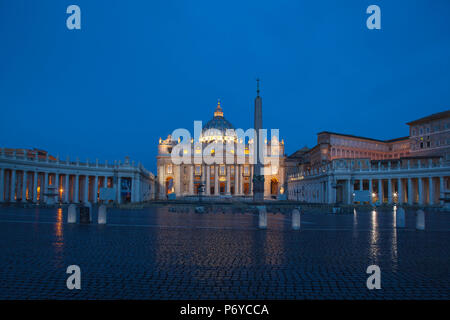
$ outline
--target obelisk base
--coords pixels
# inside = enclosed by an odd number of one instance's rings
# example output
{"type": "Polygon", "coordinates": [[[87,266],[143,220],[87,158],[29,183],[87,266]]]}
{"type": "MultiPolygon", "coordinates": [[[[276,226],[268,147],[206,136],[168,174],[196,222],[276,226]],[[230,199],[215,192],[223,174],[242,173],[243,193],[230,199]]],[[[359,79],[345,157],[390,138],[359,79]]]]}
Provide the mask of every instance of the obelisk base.
{"type": "Polygon", "coordinates": [[[264,176],[262,175],[254,175],[253,180],[253,201],[256,202],[263,202],[264,200],[264,176]]]}

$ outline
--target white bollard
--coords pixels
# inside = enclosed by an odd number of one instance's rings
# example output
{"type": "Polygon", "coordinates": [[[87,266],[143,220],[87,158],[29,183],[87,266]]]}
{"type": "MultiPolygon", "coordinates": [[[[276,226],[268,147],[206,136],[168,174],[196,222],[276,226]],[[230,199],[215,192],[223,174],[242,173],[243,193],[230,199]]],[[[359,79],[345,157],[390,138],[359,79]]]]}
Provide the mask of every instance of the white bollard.
{"type": "Polygon", "coordinates": [[[267,214],[266,207],[264,206],[257,206],[257,208],[259,212],[259,228],[262,229],[266,229],[267,227],[267,214]]]}
{"type": "Polygon", "coordinates": [[[423,210],[419,209],[416,213],[416,229],[419,230],[425,230],[425,215],[423,210]]]}
{"type": "Polygon", "coordinates": [[[295,208],[292,212],[292,229],[295,230],[300,230],[301,224],[301,220],[300,213],[299,209],[295,208]]]}
{"type": "Polygon", "coordinates": [[[76,223],[76,206],[74,204],[70,204],[68,208],[68,223],[76,223]]]}
{"type": "Polygon", "coordinates": [[[98,209],[98,224],[106,224],[107,222],[107,209],[105,205],[100,205],[98,209]]]}
{"type": "Polygon", "coordinates": [[[398,207],[396,211],[396,228],[405,228],[405,211],[402,207],[398,207]]]}

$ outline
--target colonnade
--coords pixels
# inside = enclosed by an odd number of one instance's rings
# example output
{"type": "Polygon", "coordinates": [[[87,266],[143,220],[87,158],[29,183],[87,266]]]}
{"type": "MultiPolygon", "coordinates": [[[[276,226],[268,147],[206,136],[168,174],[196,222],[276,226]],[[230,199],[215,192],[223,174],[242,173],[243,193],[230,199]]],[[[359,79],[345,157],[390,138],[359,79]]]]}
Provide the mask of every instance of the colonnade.
{"type": "Polygon", "coordinates": [[[67,159],[66,161],[52,160],[48,156],[40,158],[36,155],[29,156],[30,151],[19,154],[12,152],[6,153],[0,148],[0,202],[5,202],[60,203],[99,203],[101,188],[106,188],[108,195],[104,200],[120,203],[124,201],[135,202],[150,200],[154,197],[154,177],[140,165],[136,166],[127,159],[122,165],[121,161],[110,164],[89,163],[71,162],[67,159]]]}
{"type": "MultiPolygon", "coordinates": [[[[175,194],[186,196],[199,194],[197,189],[199,184],[204,184],[205,188],[204,196],[233,195],[248,196],[252,195],[253,166],[247,166],[248,174],[244,174],[245,165],[203,165],[174,166],[173,173],[164,174],[159,177],[160,189],[160,195],[164,197],[168,190],[166,190],[166,183],[168,179],[173,179],[175,194]],[[186,185],[182,183],[183,175],[180,170],[186,170],[189,174],[186,185]],[[195,174],[196,166],[200,166],[201,174],[195,174]],[[222,175],[220,170],[223,170],[222,175]]],[[[162,168],[161,172],[165,172],[162,168]]]]}
{"type": "Polygon", "coordinates": [[[28,202],[45,202],[52,201],[66,203],[90,202],[97,203],[99,198],[98,196],[100,188],[107,188],[110,177],[105,176],[91,175],[70,174],[34,171],[29,171],[0,168],[0,202],[11,202],[15,201],[28,202]]]}
{"type": "Polygon", "coordinates": [[[450,165],[445,164],[441,161],[437,162],[425,161],[426,165],[420,162],[415,165],[410,165],[409,159],[404,167],[397,160],[395,168],[389,161],[384,167],[378,162],[374,165],[355,165],[359,160],[337,159],[323,167],[301,175],[295,174],[288,177],[288,198],[292,200],[320,203],[339,203],[352,204],[362,202],[395,204],[407,204],[432,205],[443,204],[443,199],[447,191],[447,185],[450,181],[450,165]],[[360,194],[369,198],[360,199],[360,194]]]}

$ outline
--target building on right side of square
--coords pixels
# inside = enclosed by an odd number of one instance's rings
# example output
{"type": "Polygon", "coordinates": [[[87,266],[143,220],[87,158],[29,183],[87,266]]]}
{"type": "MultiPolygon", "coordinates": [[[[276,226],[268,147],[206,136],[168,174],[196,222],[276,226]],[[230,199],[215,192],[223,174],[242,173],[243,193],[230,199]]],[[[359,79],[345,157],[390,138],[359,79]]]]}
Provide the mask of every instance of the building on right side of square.
{"type": "Polygon", "coordinates": [[[318,133],[318,144],[310,149],[306,148],[300,149],[285,159],[288,185],[288,199],[313,203],[331,203],[352,204],[358,203],[395,204],[442,205],[447,192],[450,188],[450,110],[431,115],[409,122],[409,136],[388,140],[383,140],[326,131],[318,133]]]}

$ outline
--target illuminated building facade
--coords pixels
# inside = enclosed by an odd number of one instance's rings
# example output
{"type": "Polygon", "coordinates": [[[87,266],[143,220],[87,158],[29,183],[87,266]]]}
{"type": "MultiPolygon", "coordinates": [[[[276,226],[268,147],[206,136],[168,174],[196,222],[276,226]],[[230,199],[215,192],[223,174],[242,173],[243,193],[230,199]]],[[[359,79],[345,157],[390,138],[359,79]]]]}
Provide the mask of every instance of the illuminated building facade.
{"type": "Polygon", "coordinates": [[[65,161],[53,156],[42,150],[14,149],[8,149],[2,148],[0,152],[0,202],[44,203],[48,204],[61,203],[97,203],[99,200],[100,188],[107,188],[114,193],[112,201],[117,203],[138,202],[154,199],[154,176],[140,164],[135,165],[134,161],[130,162],[127,157],[123,163],[116,161],[112,164],[95,162],[95,163],[66,160],[65,161]]]}
{"type": "Polygon", "coordinates": [[[286,158],[288,189],[288,199],[319,203],[337,203],[352,204],[359,201],[355,195],[361,191],[368,191],[371,203],[403,203],[425,205],[433,205],[442,204],[442,200],[450,187],[450,163],[448,154],[450,145],[450,112],[446,111],[423,118],[409,123],[411,136],[386,141],[329,132],[322,132],[318,134],[318,144],[311,149],[303,149],[286,158]]]}
{"type": "MultiPolygon", "coordinates": [[[[188,163],[175,164],[171,156],[176,147],[181,142],[174,140],[170,134],[165,140],[160,139],[158,147],[157,164],[157,178],[158,198],[165,199],[172,195],[178,198],[191,198],[195,199],[200,195],[213,199],[234,198],[245,200],[250,200],[253,195],[253,186],[254,168],[253,161],[254,139],[241,139],[236,135],[233,125],[224,117],[222,108],[219,101],[214,113],[214,117],[203,126],[199,141],[191,140],[187,152],[189,159],[188,163]],[[217,161],[210,163],[204,159],[205,150],[210,154],[216,156],[217,161]],[[240,157],[238,150],[244,150],[240,157]],[[217,149],[223,150],[219,155],[217,149]],[[227,145],[232,145],[231,150],[227,145]]],[[[279,199],[285,192],[284,141],[279,141],[277,137],[271,137],[270,141],[265,141],[267,148],[264,160],[265,166],[264,199],[279,199]],[[274,158],[278,159],[276,163],[269,161],[274,158]]]]}
{"type": "Polygon", "coordinates": [[[410,139],[410,153],[414,156],[426,156],[430,155],[443,157],[443,161],[450,161],[450,111],[445,111],[440,113],[434,114],[408,123],[410,134],[409,141],[410,139]]]}

